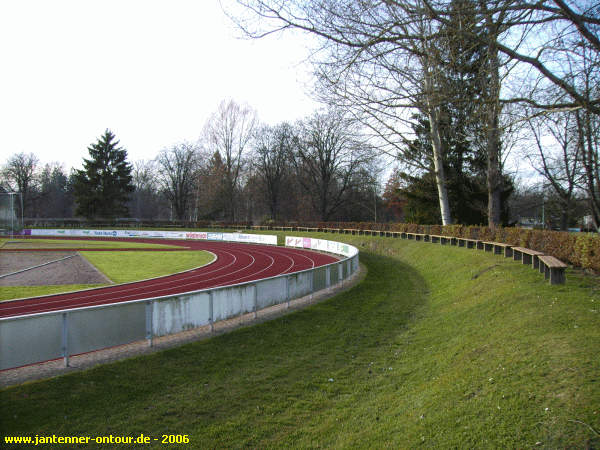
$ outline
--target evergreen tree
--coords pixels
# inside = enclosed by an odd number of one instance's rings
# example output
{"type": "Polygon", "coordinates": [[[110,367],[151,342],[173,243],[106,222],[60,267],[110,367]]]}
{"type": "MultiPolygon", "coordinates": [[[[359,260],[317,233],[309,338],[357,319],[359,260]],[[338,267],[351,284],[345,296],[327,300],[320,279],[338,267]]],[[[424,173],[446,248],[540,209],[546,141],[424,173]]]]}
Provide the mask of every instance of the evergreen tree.
{"type": "Polygon", "coordinates": [[[84,169],[75,171],[74,193],[77,204],[76,214],[91,218],[111,218],[128,216],[128,211],[126,205],[130,193],[134,191],[132,180],[132,166],[127,161],[127,150],[118,147],[119,141],[115,141],[115,136],[108,128],[97,142],[88,148],[90,159],[84,159],[84,169]]]}
{"type": "MultiPolygon", "coordinates": [[[[453,131],[462,129],[464,125],[460,116],[455,115],[449,107],[445,116],[446,122],[441,126],[444,138],[445,154],[444,165],[451,209],[454,223],[473,225],[487,223],[487,211],[486,164],[485,155],[478,151],[476,142],[465,140],[462,133],[453,131]]],[[[435,181],[431,159],[432,149],[429,140],[429,121],[422,115],[414,115],[412,127],[416,137],[402,150],[404,159],[412,158],[413,165],[421,168],[416,175],[402,172],[396,174],[400,181],[399,193],[406,199],[405,211],[405,220],[409,222],[429,224],[439,223],[440,214],[435,181]]],[[[508,205],[507,200],[513,189],[512,180],[503,174],[503,188],[501,195],[503,208],[501,219],[508,224],[508,205]]]]}

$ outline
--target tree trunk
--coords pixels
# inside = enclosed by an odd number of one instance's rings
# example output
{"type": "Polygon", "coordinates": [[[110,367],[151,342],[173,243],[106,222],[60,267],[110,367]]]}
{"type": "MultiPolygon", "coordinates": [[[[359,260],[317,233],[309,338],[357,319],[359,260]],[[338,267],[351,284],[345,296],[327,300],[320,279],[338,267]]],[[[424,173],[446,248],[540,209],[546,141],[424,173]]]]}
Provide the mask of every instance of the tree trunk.
{"type": "Polygon", "coordinates": [[[433,151],[433,158],[436,184],[438,192],[438,196],[442,221],[442,225],[448,225],[452,223],[451,213],[443,163],[443,153],[441,140],[439,130],[438,115],[430,110],[429,113],[430,128],[433,151]]]}
{"type": "Polygon", "coordinates": [[[443,155],[444,155],[440,133],[439,122],[439,115],[436,104],[434,100],[434,87],[433,83],[427,62],[424,60],[423,76],[424,74],[424,88],[427,106],[427,113],[430,124],[430,134],[433,152],[434,173],[437,187],[442,223],[442,225],[448,225],[452,223],[451,212],[443,162],[443,155]]]}
{"type": "Polygon", "coordinates": [[[499,100],[500,91],[499,70],[498,53],[494,43],[490,43],[490,50],[489,62],[490,72],[490,84],[489,95],[487,105],[487,176],[488,198],[488,227],[494,227],[500,225],[502,207],[501,203],[502,183],[500,159],[500,153],[499,118],[500,109],[499,100]]]}

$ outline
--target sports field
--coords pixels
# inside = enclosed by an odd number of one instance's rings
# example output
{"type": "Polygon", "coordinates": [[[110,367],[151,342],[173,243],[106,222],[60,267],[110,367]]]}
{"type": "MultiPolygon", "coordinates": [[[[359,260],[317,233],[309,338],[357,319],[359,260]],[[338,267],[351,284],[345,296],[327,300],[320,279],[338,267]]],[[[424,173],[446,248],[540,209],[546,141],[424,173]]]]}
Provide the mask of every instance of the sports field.
{"type": "MultiPolygon", "coordinates": [[[[157,245],[147,246],[138,243],[138,251],[82,251],[73,256],[84,258],[103,276],[94,278],[82,270],[87,268],[80,261],[78,266],[73,267],[77,260],[65,260],[9,277],[13,285],[8,285],[8,278],[0,279],[0,301],[5,300],[66,292],[102,286],[115,283],[124,283],[173,274],[209,264],[214,260],[214,255],[204,251],[159,251],[166,246],[157,245]],[[144,248],[157,249],[150,251],[143,251],[144,248]]],[[[56,261],[72,253],[38,252],[3,253],[3,262],[25,256],[26,261],[14,269],[19,270],[23,267],[31,267],[38,264],[37,257],[42,256],[48,261],[56,261]]],[[[116,242],[109,248],[109,242],[81,241],[82,243],[71,241],[70,246],[60,247],[64,251],[85,244],[90,249],[131,248],[131,244],[116,242]]],[[[9,267],[4,273],[12,272],[9,267]]]]}
{"type": "Polygon", "coordinates": [[[507,259],[474,250],[378,237],[334,236],[361,248],[361,261],[369,271],[363,283],[323,303],[279,319],[159,353],[0,391],[0,403],[6,412],[2,428],[16,435],[112,435],[135,436],[187,435],[194,448],[232,447],[475,448],[596,448],[600,446],[600,387],[598,383],[600,336],[600,285],[598,278],[569,270],[565,286],[550,286],[539,273],[507,259]]]}

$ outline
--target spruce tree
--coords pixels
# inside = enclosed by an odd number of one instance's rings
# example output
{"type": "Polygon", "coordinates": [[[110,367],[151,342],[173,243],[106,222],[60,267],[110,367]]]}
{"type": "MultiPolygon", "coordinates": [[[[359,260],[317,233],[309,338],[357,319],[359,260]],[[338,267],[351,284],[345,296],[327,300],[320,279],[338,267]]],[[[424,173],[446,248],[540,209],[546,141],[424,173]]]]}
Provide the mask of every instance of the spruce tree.
{"type": "Polygon", "coordinates": [[[128,215],[126,204],[130,193],[134,191],[132,180],[132,166],[127,160],[127,151],[119,146],[119,142],[111,131],[107,129],[97,142],[88,147],[90,158],[84,160],[84,170],[77,170],[75,174],[74,193],[77,204],[76,214],[89,218],[107,218],[124,217],[128,215]]]}

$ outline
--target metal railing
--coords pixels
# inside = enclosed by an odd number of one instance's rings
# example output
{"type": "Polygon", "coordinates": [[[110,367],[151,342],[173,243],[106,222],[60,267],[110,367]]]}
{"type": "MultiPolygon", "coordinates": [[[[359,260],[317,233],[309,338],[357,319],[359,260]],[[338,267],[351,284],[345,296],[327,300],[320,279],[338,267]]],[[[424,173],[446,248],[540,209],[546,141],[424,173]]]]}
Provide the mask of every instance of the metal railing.
{"type": "Polygon", "coordinates": [[[239,284],[155,298],[12,317],[0,319],[0,370],[8,369],[45,361],[63,358],[66,366],[70,356],[143,340],[152,345],[153,338],[173,334],[208,325],[212,326],[216,322],[233,318],[248,313],[253,313],[271,306],[288,302],[332,287],[353,275],[359,268],[358,250],[351,246],[351,255],[343,260],[307,270],[239,284]]]}

